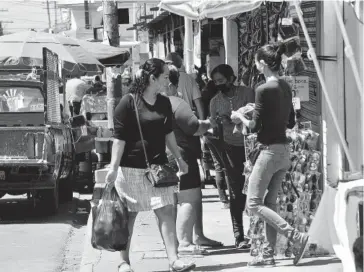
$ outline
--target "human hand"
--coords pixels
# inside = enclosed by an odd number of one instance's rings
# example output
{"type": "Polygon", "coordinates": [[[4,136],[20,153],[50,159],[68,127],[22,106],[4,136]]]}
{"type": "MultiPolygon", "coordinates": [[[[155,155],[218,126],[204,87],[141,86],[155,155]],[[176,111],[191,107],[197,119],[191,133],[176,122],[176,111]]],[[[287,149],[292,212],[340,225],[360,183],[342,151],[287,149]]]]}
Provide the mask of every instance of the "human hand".
{"type": "Polygon", "coordinates": [[[177,160],[177,162],[179,170],[177,174],[178,177],[180,177],[180,176],[188,173],[188,166],[186,162],[182,159],[178,159],[180,160],[177,160]]]}
{"type": "Polygon", "coordinates": [[[115,182],[117,178],[118,173],[117,170],[109,169],[109,170],[106,176],[105,181],[107,184],[115,182]]]}

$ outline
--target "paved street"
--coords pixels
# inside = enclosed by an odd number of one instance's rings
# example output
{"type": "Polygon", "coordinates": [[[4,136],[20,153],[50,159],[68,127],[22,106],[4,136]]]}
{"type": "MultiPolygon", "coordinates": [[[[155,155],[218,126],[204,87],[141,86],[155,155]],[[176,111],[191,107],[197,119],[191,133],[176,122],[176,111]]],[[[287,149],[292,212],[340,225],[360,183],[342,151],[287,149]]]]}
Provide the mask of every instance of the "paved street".
{"type": "Polygon", "coordinates": [[[87,220],[89,208],[89,201],[84,201],[79,199],[80,195],[75,193],[73,202],[61,206],[59,214],[53,217],[43,217],[42,210],[33,208],[32,204],[22,197],[21,199],[10,196],[6,196],[0,200],[0,271],[13,272],[48,272],[79,271],[79,267],[81,259],[83,247],[85,228],[87,220]]]}

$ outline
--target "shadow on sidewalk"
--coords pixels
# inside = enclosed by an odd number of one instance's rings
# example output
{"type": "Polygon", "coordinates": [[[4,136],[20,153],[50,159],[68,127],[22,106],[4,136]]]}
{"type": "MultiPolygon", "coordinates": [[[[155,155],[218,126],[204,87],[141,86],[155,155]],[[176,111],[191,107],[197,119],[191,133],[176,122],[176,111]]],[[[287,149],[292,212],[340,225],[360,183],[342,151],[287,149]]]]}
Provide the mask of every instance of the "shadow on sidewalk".
{"type": "Polygon", "coordinates": [[[203,272],[212,271],[220,271],[223,269],[225,270],[230,269],[246,267],[247,266],[247,262],[238,262],[240,263],[223,264],[224,265],[219,264],[215,265],[201,266],[196,267],[193,271],[205,271],[203,272]]]}
{"type": "MultiPolygon", "coordinates": [[[[242,268],[247,266],[247,262],[240,262],[238,263],[225,264],[221,264],[202,266],[197,266],[193,271],[209,272],[216,271],[221,271],[222,269],[226,270],[227,269],[242,268]]],[[[170,272],[169,270],[167,271],[153,271],[156,272],[170,272]]]]}
{"type": "MultiPolygon", "coordinates": [[[[316,259],[306,262],[305,263],[305,259],[302,259],[301,263],[298,265],[297,265],[298,267],[321,266],[329,265],[330,264],[341,263],[341,260],[337,258],[332,258],[328,259],[316,259]]],[[[289,264],[287,265],[283,265],[280,267],[284,267],[293,266],[293,264],[289,264]]]]}
{"type": "MultiPolygon", "coordinates": [[[[228,246],[221,249],[212,250],[210,251],[209,249],[209,253],[208,256],[226,255],[239,254],[245,253],[243,252],[245,251],[238,250],[234,247],[236,246],[228,246]]],[[[247,253],[249,253],[248,251],[247,253]]]]}

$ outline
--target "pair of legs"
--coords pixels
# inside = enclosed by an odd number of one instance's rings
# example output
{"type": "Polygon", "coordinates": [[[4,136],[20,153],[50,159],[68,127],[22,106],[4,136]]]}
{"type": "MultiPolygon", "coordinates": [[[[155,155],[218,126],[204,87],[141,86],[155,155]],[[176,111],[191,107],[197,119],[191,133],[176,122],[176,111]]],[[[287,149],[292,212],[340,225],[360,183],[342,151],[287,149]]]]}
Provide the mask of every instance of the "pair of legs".
{"type": "MultiPolygon", "coordinates": [[[[161,208],[154,210],[157,220],[158,227],[165,245],[166,250],[170,265],[176,268],[182,268],[186,266],[186,264],[178,259],[177,247],[176,224],[174,218],[174,205],[168,205],[161,208]]],[[[121,258],[121,262],[124,263],[130,264],[130,257],[129,255],[131,240],[133,232],[135,220],[137,216],[138,212],[129,212],[129,220],[128,225],[130,236],[128,245],[126,250],[120,252],[121,258]]]]}
{"type": "Polygon", "coordinates": [[[289,158],[290,150],[288,144],[274,144],[268,146],[263,150],[261,152],[255,164],[249,179],[247,206],[249,211],[263,219],[266,224],[265,228],[266,234],[266,242],[264,246],[264,257],[272,259],[274,255],[274,251],[277,239],[277,232],[278,232],[294,242],[298,242],[302,244],[307,243],[307,237],[296,230],[277,213],[277,197],[284,177],[291,164],[289,158]]]}
{"type": "Polygon", "coordinates": [[[223,165],[225,169],[226,177],[229,192],[230,204],[230,211],[232,222],[234,235],[236,242],[236,246],[240,249],[245,249],[249,248],[246,240],[244,236],[243,219],[243,214],[245,207],[246,199],[246,195],[242,193],[245,181],[245,178],[243,174],[244,169],[245,155],[245,151],[244,146],[237,146],[231,145],[225,142],[221,144],[217,142],[213,144],[218,152],[218,157],[222,159],[223,165]]]}
{"type": "Polygon", "coordinates": [[[225,179],[225,174],[223,170],[223,164],[221,156],[219,155],[219,151],[217,147],[218,146],[218,142],[219,140],[206,137],[205,138],[205,142],[210,151],[211,156],[213,160],[215,171],[215,179],[219,197],[222,203],[226,203],[230,202],[226,194],[227,184],[226,180],[225,179]]]}
{"type": "Polygon", "coordinates": [[[210,246],[221,246],[221,243],[212,240],[205,237],[203,230],[203,207],[202,202],[201,181],[198,163],[194,153],[186,149],[184,150],[181,149],[181,155],[188,164],[189,168],[189,172],[187,174],[180,177],[180,191],[177,195],[178,209],[176,221],[177,223],[177,234],[180,250],[188,248],[190,252],[192,247],[195,245],[210,246]]]}

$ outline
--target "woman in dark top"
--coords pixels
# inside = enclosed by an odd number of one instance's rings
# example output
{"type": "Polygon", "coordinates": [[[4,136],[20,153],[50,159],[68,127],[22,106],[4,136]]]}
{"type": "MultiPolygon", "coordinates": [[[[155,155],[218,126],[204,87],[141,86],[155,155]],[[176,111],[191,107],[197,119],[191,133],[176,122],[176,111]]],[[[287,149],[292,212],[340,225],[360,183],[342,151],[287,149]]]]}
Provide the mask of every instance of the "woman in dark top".
{"type": "MultiPolygon", "coordinates": [[[[167,157],[165,151],[167,146],[176,159],[181,174],[188,174],[188,166],[182,158],[177,145],[172,126],[172,110],[170,100],[159,93],[164,89],[168,79],[168,67],[161,59],[150,59],[144,63],[136,74],[136,78],[130,89],[130,93],[134,96],[137,102],[137,109],[135,109],[132,95],[125,95],[115,109],[114,118],[114,138],[110,168],[106,178],[106,182],[114,182],[119,195],[125,197],[128,202],[129,218],[129,228],[131,234],[138,211],[154,210],[157,217],[160,231],[163,238],[169,260],[171,271],[189,271],[196,266],[192,263],[185,263],[178,259],[177,248],[176,227],[174,217],[174,187],[157,188],[152,186],[145,174],[147,168],[136,117],[136,110],[138,110],[142,132],[149,162],[153,164],[163,164],[167,162],[167,157]],[[122,172],[118,167],[123,165],[122,172]]],[[[128,249],[121,252],[121,263],[119,267],[119,272],[130,272],[129,245],[128,249]]]]}
{"type": "Polygon", "coordinates": [[[203,135],[211,127],[210,120],[199,120],[192,111],[188,103],[181,98],[177,96],[178,78],[179,72],[170,65],[170,74],[169,79],[171,83],[176,88],[168,88],[166,94],[169,98],[172,106],[173,118],[173,129],[183,159],[187,162],[189,171],[180,177],[179,191],[176,195],[179,206],[177,217],[177,236],[179,244],[178,251],[180,255],[204,255],[208,252],[199,246],[215,247],[223,245],[219,242],[209,239],[204,235],[202,223],[203,216],[202,203],[201,181],[198,163],[197,160],[199,156],[199,136],[203,135]]]}
{"type": "Polygon", "coordinates": [[[266,223],[266,236],[267,242],[264,247],[263,258],[257,258],[248,265],[253,266],[271,266],[275,265],[274,254],[278,232],[285,236],[300,247],[294,259],[295,266],[301,259],[308,241],[308,236],[295,229],[287,222],[276,213],[277,209],[277,197],[284,177],[291,164],[290,161],[290,150],[286,135],[286,129],[295,127],[295,115],[292,103],[292,92],[288,83],[279,78],[278,72],[281,66],[282,56],[286,49],[284,44],[278,44],[276,45],[266,45],[258,50],[255,59],[257,69],[264,74],[266,80],[265,84],[261,85],[256,89],[255,108],[252,121],[247,119],[238,113],[233,113],[231,117],[236,124],[241,123],[258,133],[258,141],[265,146],[257,159],[252,171],[249,181],[247,200],[247,208],[254,214],[262,218],[266,223]]]}

